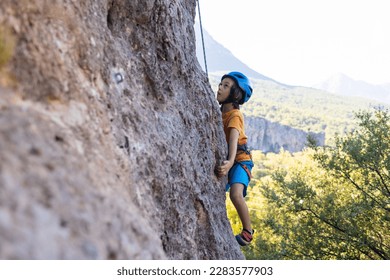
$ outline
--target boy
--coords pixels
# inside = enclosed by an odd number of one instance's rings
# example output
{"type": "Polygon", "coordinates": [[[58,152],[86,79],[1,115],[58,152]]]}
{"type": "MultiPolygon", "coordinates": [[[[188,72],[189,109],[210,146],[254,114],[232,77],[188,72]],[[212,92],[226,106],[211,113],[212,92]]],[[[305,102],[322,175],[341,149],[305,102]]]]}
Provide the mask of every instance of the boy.
{"type": "Polygon", "coordinates": [[[240,72],[230,72],[222,77],[218,89],[217,96],[217,100],[221,106],[222,115],[225,135],[228,146],[228,160],[224,161],[217,169],[218,176],[223,176],[228,175],[228,183],[226,187],[226,191],[230,190],[230,198],[237,211],[242,223],[243,230],[240,234],[236,235],[237,242],[242,246],[246,246],[252,241],[254,231],[252,228],[248,208],[244,199],[251,176],[251,171],[253,164],[250,152],[247,147],[247,137],[244,130],[244,120],[243,115],[239,109],[239,105],[248,101],[252,94],[252,87],[248,78],[240,72]]]}

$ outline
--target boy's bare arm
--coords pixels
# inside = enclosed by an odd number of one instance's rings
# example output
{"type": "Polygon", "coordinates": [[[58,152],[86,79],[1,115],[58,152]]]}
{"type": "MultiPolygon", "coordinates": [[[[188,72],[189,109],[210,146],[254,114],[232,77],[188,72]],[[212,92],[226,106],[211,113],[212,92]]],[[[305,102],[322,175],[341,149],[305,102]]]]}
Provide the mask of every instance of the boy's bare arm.
{"type": "Polygon", "coordinates": [[[227,175],[231,167],[233,166],[235,159],[237,151],[237,147],[239,135],[239,131],[235,128],[231,128],[229,139],[229,156],[228,160],[224,161],[223,161],[222,165],[218,167],[217,172],[218,170],[218,175],[222,177],[223,176],[227,175]]]}

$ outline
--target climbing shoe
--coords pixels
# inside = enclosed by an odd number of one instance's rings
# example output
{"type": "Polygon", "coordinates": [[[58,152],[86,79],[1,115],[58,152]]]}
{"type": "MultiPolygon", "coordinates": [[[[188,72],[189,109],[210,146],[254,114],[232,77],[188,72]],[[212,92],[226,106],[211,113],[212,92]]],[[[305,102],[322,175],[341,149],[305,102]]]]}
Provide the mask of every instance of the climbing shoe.
{"type": "Polygon", "coordinates": [[[251,232],[245,229],[244,228],[240,234],[235,236],[238,243],[242,246],[247,246],[251,242],[253,238],[254,230],[251,232]]]}

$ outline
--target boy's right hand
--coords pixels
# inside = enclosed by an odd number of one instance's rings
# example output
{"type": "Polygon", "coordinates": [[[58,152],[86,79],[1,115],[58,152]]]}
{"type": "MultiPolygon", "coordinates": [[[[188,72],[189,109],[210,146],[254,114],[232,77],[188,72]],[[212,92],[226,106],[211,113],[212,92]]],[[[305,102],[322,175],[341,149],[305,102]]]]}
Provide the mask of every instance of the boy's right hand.
{"type": "Polygon", "coordinates": [[[228,174],[229,171],[233,165],[233,163],[230,163],[232,162],[225,160],[227,161],[223,161],[222,165],[217,168],[217,175],[220,177],[222,177],[228,174]]]}

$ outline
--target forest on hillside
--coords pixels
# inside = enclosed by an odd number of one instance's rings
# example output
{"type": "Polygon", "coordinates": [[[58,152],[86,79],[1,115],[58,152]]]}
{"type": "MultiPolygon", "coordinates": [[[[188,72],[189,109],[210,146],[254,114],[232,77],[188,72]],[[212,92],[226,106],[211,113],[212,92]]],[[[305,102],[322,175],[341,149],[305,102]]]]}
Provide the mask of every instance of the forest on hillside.
{"type": "MultiPolygon", "coordinates": [[[[242,249],[247,259],[390,259],[390,135],[390,114],[388,109],[377,109],[356,112],[354,116],[357,125],[354,130],[335,137],[334,145],[325,147],[312,146],[299,153],[282,152],[278,154],[263,154],[259,151],[253,151],[254,168],[252,180],[248,189],[247,204],[249,208],[254,230],[256,230],[252,244],[242,249]]],[[[227,197],[227,211],[234,233],[240,232],[241,224],[236,211],[227,197]]]]}

